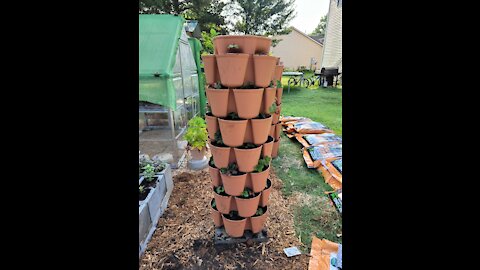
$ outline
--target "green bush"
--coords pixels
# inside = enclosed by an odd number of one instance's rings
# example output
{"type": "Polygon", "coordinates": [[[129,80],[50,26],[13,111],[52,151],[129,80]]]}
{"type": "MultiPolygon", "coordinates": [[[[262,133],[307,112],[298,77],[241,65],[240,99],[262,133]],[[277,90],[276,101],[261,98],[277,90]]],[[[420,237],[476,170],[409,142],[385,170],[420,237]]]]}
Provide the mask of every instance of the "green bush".
{"type": "Polygon", "coordinates": [[[200,117],[197,116],[189,120],[188,124],[188,128],[184,137],[192,148],[196,148],[200,150],[206,146],[206,142],[208,137],[208,134],[206,128],[206,123],[204,119],[200,117]]]}

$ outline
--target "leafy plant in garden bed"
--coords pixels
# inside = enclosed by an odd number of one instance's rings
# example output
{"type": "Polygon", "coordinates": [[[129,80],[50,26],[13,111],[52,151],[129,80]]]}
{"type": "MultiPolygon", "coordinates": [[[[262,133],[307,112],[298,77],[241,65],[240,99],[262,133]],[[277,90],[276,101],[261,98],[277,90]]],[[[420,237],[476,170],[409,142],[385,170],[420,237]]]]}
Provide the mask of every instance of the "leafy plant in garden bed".
{"type": "Polygon", "coordinates": [[[156,183],[156,178],[154,165],[148,164],[143,169],[144,182],[146,182],[145,185],[147,187],[155,187],[156,183]]]}
{"type": "Polygon", "coordinates": [[[146,188],[142,185],[140,185],[139,188],[139,201],[142,201],[146,199],[150,191],[150,189],[146,188]]]}

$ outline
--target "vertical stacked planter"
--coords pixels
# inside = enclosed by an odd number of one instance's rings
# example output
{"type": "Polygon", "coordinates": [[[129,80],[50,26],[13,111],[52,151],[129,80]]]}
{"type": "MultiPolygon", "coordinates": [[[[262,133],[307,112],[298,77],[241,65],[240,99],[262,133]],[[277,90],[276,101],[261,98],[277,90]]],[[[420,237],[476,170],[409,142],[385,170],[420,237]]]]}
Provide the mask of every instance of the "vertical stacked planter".
{"type": "Polygon", "coordinates": [[[242,237],[247,229],[255,233],[262,232],[268,213],[268,202],[272,183],[268,178],[270,170],[270,163],[276,143],[278,152],[278,140],[275,128],[279,118],[280,106],[275,110],[273,104],[281,104],[282,89],[277,89],[278,67],[279,58],[268,55],[272,40],[264,37],[247,35],[245,36],[219,36],[214,39],[215,54],[202,56],[204,63],[207,86],[206,93],[211,112],[207,113],[206,119],[209,138],[209,146],[212,156],[208,166],[212,182],[211,186],[214,196],[211,202],[211,214],[216,227],[224,226],[227,234],[231,237],[242,237]]]}
{"type": "Polygon", "coordinates": [[[275,101],[276,105],[276,110],[273,115],[272,124],[270,132],[270,136],[274,138],[272,153],[272,158],[277,158],[278,154],[280,142],[280,135],[282,131],[282,126],[279,120],[281,112],[282,97],[283,93],[283,88],[281,84],[282,75],[284,67],[283,65],[279,65],[279,59],[278,59],[273,76],[273,81],[281,83],[277,84],[275,101]]]}

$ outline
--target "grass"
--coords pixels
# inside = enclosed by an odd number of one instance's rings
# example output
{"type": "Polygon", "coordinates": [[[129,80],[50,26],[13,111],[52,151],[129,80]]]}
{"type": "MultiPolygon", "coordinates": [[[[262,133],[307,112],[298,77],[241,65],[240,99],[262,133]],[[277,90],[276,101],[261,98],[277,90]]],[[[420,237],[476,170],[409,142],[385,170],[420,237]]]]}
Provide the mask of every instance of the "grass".
{"type": "MultiPolygon", "coordinates": [[[[310,249],[312,235],[339,243],[343,242],[341,237],[336,236],[341,233],[342,226],[341,217],[328,197],[324,192],[333,190],[329,185],[325,183],[321,174],[317,170],[307,168],[303,159],[302,146],[294,139],[290,139],[283,134],[282,135],[278,157],[271,162],[275,172],[283,181],[283,196],[298,196],[300,202],[293,206],[294,219],[296,232],[305,246],[301,248],[308,253],[310,249]]],[[[304,116],[327,125],[338,135],[342,136],[342,98],[341,89],[330,88],[324,89],[317,86],[308,88],[298,87],[291,87],[291,92],[287,93],[287,86],[288,77],[283,77],[284,93],[282,99],[282,115],[304,116]]]]}

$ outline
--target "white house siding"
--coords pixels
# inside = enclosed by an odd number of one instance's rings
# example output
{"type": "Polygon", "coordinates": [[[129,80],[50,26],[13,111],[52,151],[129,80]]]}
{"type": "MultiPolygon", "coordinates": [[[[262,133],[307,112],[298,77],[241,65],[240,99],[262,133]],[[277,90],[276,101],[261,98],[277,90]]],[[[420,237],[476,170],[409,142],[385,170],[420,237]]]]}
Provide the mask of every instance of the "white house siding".
{"type": "Polygon", "coordinates": [[[280,57],[280,61],[283,62],[285,69],[296,70],[303,65],[308,69],[319,69],[322,62],[323,45],[312,39],[301,32],[292,26],[292,31],[287,35],[273,37],[281,40],[276,46],[272,48],[272,54],[275,56],[280,57]],[[314,58],[316,65],[310,66],[311,58],[314,58]]]}
{"type": "Polygon", "coordinates": [[[341,72],[342,62],[342,7],[341,0],[330,0],[330,4],[327,22],[326,33],[324,43],[324,49],[322,67],[339,67],[339,71],[341,72]],[[336,6],[338,1],[340,1],[340,5],[336,6]]]}

